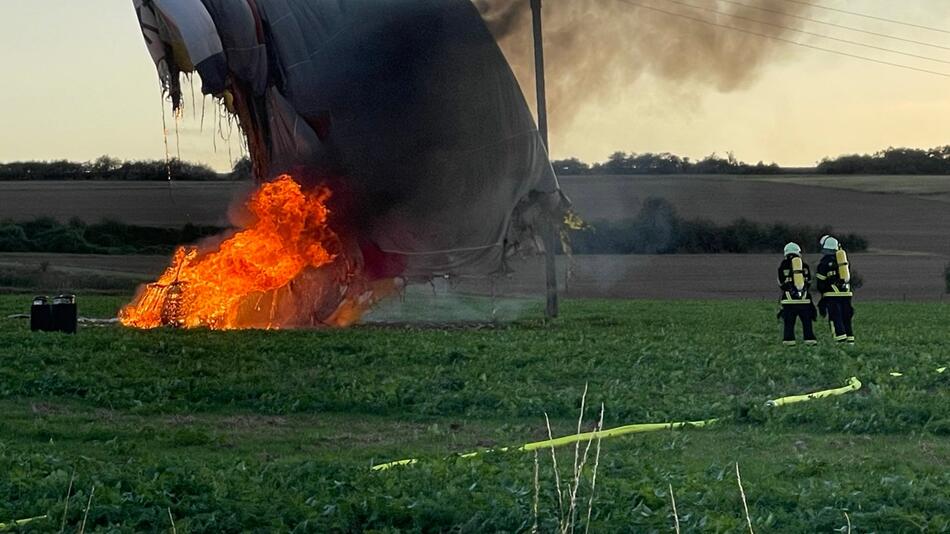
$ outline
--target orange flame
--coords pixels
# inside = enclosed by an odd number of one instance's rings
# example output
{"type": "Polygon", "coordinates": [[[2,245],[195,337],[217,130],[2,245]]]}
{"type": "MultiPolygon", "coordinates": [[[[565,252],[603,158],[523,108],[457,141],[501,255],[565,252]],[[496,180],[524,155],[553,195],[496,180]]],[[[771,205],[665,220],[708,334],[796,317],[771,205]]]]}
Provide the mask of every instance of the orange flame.
{"type": "Polygon", "coordinates": [[[354,268],[344,257],[344,247],[339,237],[328,226],[329,211],[325,205],[331,194],[325,186],[306,193],[290,176],[284,175],[264,185],[246,203],[255,220],[254,224],[226,239],[213,252],[203,252],[195,247],[182,247],[176,251],[172,263],[155,283],[149,284],[119,314],[122,325],[140,328],[153,328],[161,326],[206,327],[213,329],[258,328],[277,328],[302,324],[330,324],[342,326],[355,322],[364,311],[392,289],[392,281],[365,285],[353,272],[354,268]]]}

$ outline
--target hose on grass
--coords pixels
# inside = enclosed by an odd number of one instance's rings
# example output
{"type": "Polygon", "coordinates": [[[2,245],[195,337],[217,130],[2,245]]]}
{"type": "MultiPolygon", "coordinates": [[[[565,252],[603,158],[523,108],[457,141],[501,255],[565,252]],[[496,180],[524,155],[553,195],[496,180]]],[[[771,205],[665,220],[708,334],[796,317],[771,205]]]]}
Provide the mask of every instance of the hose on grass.
{"type": "MultiPolygon", "coordinates": [[[[545,448],[558,447],[588,440],[610,438],[628,434],[667,430],[676,430],[691,427],[702,428],[717,422],[720,418],[713,418],[699,421],[634,424],[598,431],[575,434],[552,439],[529,443],[516,447],[507,447],[471,452],[459,455],[460,458],[471,458],[482,454],[494,452],[523,451],[529,451],[545,448]]],[[[851,377],[845,386],[801,395],[789,396],[770,400],[766,402],[767,406],[774,407],[845,394],[860,389],[863,384],[855,377],[851,377]]],[[[411,458],[402,460],[379,464],[372,466],[372,471],[384,471],[394,467],[412,465],[419,461],[411,458]]]]}
{"type": "MultiPolygon", "coordinates": [[[[703,427],[714,423],[720,419],[714,418],[705,420],[680,422],[633,424],[604,430],[581,433],[540,441],[527,443],[516,447],[505,447],[459,454],[459,458],[471,458],[485,453],[516,451],[530,451],[545,448],[558,447],[584,441],[609,438],[634,433],[639,433],[663,430],[675,430],[690,427],[703,427]]],[[[397,461],[374,465],[371,470],[377,471],[386,470],[398,466],[411,465],[417,463],[418,459],[406,459],[397,461]]]]}
{"type": "MultiPolygon", "coordinates": [[[[610,438],[633,433],[639,433],[664,430],[675,430],[691,427],[702,428],[717,422],[719,417],[705,420],[682,422],[652,423],[634,424],[598,431],[575,434],[552,439],[529,443],[516,447],[505,447],[471,452],[459,455],[460,458],[471,458],[482,454],[494,452],[523,451],[529,451],[545,448],[553,448],[588,440],[610,438]]],[[[770,407],[778,407],[801,402],[841,395],[862,389],[863,383],[856,377],[851,377],[846,385],[838,388],[823,390],[805,394],[782,397],[766,401],[765,406],[770,407]]],[[[395,467],[415,464],[419,461],[413,458],[379,464],[372,466],[372,471],[383,471],[395,467]]],[[[946,371],[947,367],[935,368],[936,373],[941,374],[946,371]]],[[[902,377],[903,373],[891,372],[890,377],[902,377]]]]}
{"type": "Polygon", "coordinates": [[[23,526],[35,521],[46,519],[48,515],[39,516],[30,518],[15,520],[8,523],[0,523],[0,531],[5,531],[18,527],[23,526]]]}
{"type": "Polygon", "coordinates": [[[862,382],[855,377],[851,377],[848,381],[848,385],[838,388],[825,390],[801,395],[788,396],[766,401],[766,406],[775,407],[806,401],[845,394],[862,388],[862,382]]]}

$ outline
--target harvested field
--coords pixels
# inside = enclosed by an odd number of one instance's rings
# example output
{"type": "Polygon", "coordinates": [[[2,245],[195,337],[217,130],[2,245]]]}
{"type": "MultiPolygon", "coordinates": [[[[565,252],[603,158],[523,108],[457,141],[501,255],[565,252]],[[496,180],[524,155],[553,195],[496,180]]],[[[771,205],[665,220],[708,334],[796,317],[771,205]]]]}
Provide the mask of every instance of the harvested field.
{"type": "Polygon", "coordinates": [[[838,232],[859,234],[869,238],[873,251],[905,251],[950,254],[950,206],[943,202],[899,194],[880,194],[797,184],[765,181],[761,179],[728,177],[585,176],[561,178],[561,184],[582,217],[592,220],[635,216],[642,202],[649,197],[662,197],[672,202],[682,216],[689,218],[704,218],[719,223],[727,223],[741,217],[764,224],[779,222],[819,226],[830,225],[838,232]]]}
{"type": "Polygon", "coordinates": [[[80,272],[85,271],[101,274],[114,273],[122,275],[136,276],[149,278],[154,276],[167,266],[169,258],[161,255],[122,255],[70,254],[44,253],[2,253],[0,257],[0,269],[14,267],[39,268],[45,264],[47,268],[68,270],[80,272]]]}
{"type": "MultiPolygon", "coordinates": [[[[573,277],[565,283],[566,261],[560,262],[559,284],[563,295],[569,298],[642,299],[674,300],[679,299],[740,299],[773,300],[778,297],[776,275],[779,255],[743,254],[718,254],[714,255],[677,255],[577,256],[573,258],[573,277]]],[[[942,272],[948,260],[944,257],[921,255],[855,254],[850,256],[854,271],[864,279],[864,286],[856,291],[860,300],[938,300],[946,298],[942,272]]],[[[496,292],[510,294],[543,294],[544,283],[542,262],[537,260],[515,265],[515,272],[511,278],[497,285],[496,292]]],[[[486,283],[471,283],[474,292],[489,293],[486,283]]],[[[808,258],[813,265],[818,262],[816,258],[808,258]]]]}
{"type": "MultiPolygon", "coordinates": [[[[591,220],[634,216],[645,198],[652,197],[668,198],[683,217],[708,219],[720,223],[727,223],[741,217],[764,223],[781,222],[822,226],[827,224],[844,233],[853,232],[867,237],[875,251],[902,251],[950,254],[950,210],[940,191],[950,194],[950,178],[925,176],[905,177],[875,177],[673,176],[571,176],[560,179],[562,186],[584,218],[591,220]],[[893,182],[889,195],[882,193],[891,178],[893,182]],[[829,187],[829,183],[844,184],[848,188],[829,187]],[[927,198],[915,196],[929,191],[927,198]]],[[[195,183],[191,182],[153,183],[149,182],[43,182],[0,182],[0,219],[22,220],[42,216],[52,216],[62,221],[76,216],[91,223],[109,217],[130,224],[179,227],[188,222],[195,224],[226,225],[229,206],[234,198],[246,192],[249,184],[240,182],[195,183]]]]}
{"type": "MultiPolygon", "coordinates": [[[[777,297],[774,278],[778,260],[776,255],[749,254],[745,255],[718,254],[714,255],[681,255],[577,256],[572,259],[573,276],[565,284],[568,261],[563,257],[559,262],[561,294],[568,298],[642,299],[742,299],[773,300],[777,297]]],[[[871,253],[851,255],[855,272],[864,277],[865,285],[858,292],[860,300],[945,300],[943,273],[948,257],[920,254],[900,255],[871,253]]],[[[153,280],[167,266],[168,258],[161,256],[113,256],[58,254],[0,254],[0,268],[10,272],[34,272],[44,267],[52,274],[61,273],[61,278],[81,284],[83,280],[95,280],[94,289],[105,289],[100,285],[111,276],[115,281],[115,290],[128,292],[131,283],[153,280]]],[[[447,285],[433,284],[433,290],[442,293],[519,296],[542,296],[544,291],[543,269],[540,259],[513,262],[514,274],[494,282],[494,289],[488,280],[466,280],[447,285]]],[[[56,284],[56,276],[46,276],[56,284]]],[[[51,289],[68,288],[59,284],[51,289]]],[[[813,265],[818,258],[808,258],[813,265]]]]}
{"type": "Polygon", "coordinates": [[[901,194],[945,202],[950,202],[950,176],[890,175],[867,175],[845,176],[810,175],[795,175],[793,176],[756,176],[751,178],[758,180],[776,183],[784,183],[849,190],[863,192],[887,194],[901,194]]]}
{"type": "Polygon", "coordinates": [[[180,227],[187,223],[206,225],[228,225],[228,207],[235,196],[248,191],[250,184],[242,182],[176,182],[56,181],[37,181],[33,182],[0,182],[0,196],[3,200],[0,209],[0,219],[26,220],[47,215],[62,221],[77,217],[87,222],[96,222],[102,219],[112,219],[126,223],[145,226],[180,227]]]}
{"type": "MultiPolygon", "coordinates": [[[[950,210],[945,202],[911,195],[912,191],[934,191],[942,177],[893,177],[897,193],[888,194],[821,187],[817,177],[800,177],[807,185],[787,182],[791,177],[564,177],[561,184],[582,216],[589,219],[633,217],[644,199],[653,196],[669,199],[685,218],[705,218],[724,224],[740,217],[765,223],[781,222],[832,226],[842,232],[854,232],[871,239],[871,254],[854,255],[855,268],[867,281],[860,293],[862,299],[944,299],[943,270],[950,256],[950,210]]],[[[245,190],[249,184],[176,182],[171,184],[131,182],[0,182],[0,218],[26,219],[47,214],[62,219],[76,216],[91,222],[109,216],[127,223],[175,227],[189,221],[198,224],[224,224],[231,199],[245,190]]],[[[684,256],[579,256],[574,259],[575,278],[569,282],[565,295],[578,298],[717,299],[745,298],[774,299],[775,255],[688,255],[684,256]]],[[[83,277],[95,277],[91,286],[103,290],[104,277],[113,276],[120,282],[115,289],[128,291],[130,281],[153,279],[167,263],[161,256],[107,256],[44,254],[1,254],[0,266],[28,273],[43,267],[71,275],[64,284],[82,283],[83,277]]],[[[517,266],[513,277],[495,284],[499,294],[538,295],[543,291],[540,266],[531,262],[517,266]]],[[[862,187],[882,187],[888,177],[834,177],[834,181],[862,187]]],[[[460,291],[490,294],[490,284],[464,282],[460,291]]],[[[43,276],[44,283],[55,283],[56,276],[43,276]]],[[[562,262],[561,284],[566,265],[562,262]]]]}

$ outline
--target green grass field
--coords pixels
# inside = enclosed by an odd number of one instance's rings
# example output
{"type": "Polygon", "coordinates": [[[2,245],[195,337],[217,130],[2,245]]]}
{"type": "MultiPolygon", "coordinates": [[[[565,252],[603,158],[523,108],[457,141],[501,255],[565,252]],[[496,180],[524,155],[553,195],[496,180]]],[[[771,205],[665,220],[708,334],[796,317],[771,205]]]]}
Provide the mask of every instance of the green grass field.
{"type": "MultiPolygon", "coordinates": [[[[48,514],[21,531],[60,532],[71,479],[75,477],[65,517],[68,532],[78,530],[94,487],[85,530],[122,532],[171,531],[173,517],[177,532],[530,531],[533,522],[535,456],[530,453],[492,453],[465,460],[452,454],[546,438],[544,414],[549,414],[556,436],[575,432],[583,386],[589,383],[584,429],[591,429],[604,402],[605,426],[724,417],[709,428],[631,435],[602,441],[589,529],[598,532],[673,532],[674,522],[668,491],[673,486],[682,532],[748,532],[734,467],[738,461],[755,532],[846,532],[846,512],[855,532],[950,532],[950,372],[934,371],[950,364],[950,305],[937,303],[857,303],[858,345],[834,347],[826,334],[818,348],[782,348],[773,304],[759,302],[696,302],[566,301],[561,318],[551,324],[530,320],[492,327],[420,328],[401,326],[364,326],[346,330],[269,332],[133,331],[117,327],[85,328],[76,336],[30,333],[25,320],[0,320],[0,522],[48,514]],[[862,379],[864,388],[851,394],[770,409],[763,407],[766,399],[843,386],[852,375],[862,379]],[[373,473],[370,465],[410,457],[421,459],[416,465],[373,473]]],[[[550,451],[541,451],[538,496],[540,531],[556,531],[560,515],[550,451]]],[[[123,301],[112,296],[80,298],[82,315],[109,317],[123,301]]],[[[579,493],[577,530],[585,529],[594,453],[592,448],[579,493]]],[[[0,295],[0,317],[27,310],[30,296],[0,295]]],[[[575,447],[558,449],[561,484],[570,479],[575,447]]]]}

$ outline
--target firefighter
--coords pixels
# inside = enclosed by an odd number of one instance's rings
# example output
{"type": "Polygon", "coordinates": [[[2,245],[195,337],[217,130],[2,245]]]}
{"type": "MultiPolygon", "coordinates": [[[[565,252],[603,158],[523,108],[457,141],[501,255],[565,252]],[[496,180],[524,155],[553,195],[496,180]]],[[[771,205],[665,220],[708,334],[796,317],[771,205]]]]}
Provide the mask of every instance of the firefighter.
{"type": "Polygon", "coordinates": [[[817,315],[809,290],[811,281],[811,272],[809,267],[802,258],[801,248],[798,244],[791,242],[784,247],[784,258],[778,269],[778,281],[782,292],[781,301],[782,308],[778,315],[783,319],[784,329],[783,344],[787,346],[794,346],[796,342],[795,328],[797,320],[801,320],[804,342],[808,345],[818,344],[813,329],[813,322],[817,315]]]}
{"type": "Polygon", "coordinates": [[[852,323],[854,312],[852,304],[852,294],[850,268],[846,253],[837,240],[831,236],[823,236],[820,241],[823,256],[816,270],[817,287],[822,295],[819,305],[819,311],[823,317],[827,315],[835,342],[855,343],[852,323]]]}

